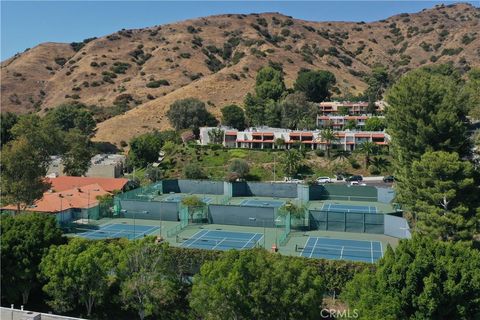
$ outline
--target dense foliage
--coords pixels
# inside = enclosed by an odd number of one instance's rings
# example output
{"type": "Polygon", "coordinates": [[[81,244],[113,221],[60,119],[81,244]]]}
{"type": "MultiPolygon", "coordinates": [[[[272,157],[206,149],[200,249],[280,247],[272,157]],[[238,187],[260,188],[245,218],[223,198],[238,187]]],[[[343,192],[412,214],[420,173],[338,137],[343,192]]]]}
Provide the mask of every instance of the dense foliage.
{"type": "Polygon", "coordinates": [[[301,70],[298,75],[294,87],[295,91],[304,92],[308,100],[314,102],[321,102],[329,98],[331,94],[331,89],[336,82],[334,74],[328,71],[323,71],[301,70]]]}
{"type": "Polygon", "coordinates": [[[204,126],[215,126],[218,122],[212,114],[208,112],[203,102],[197,99],[193,98],[185,98],[187,99],[178,100],[173,103],[170,107],[167,113],[169,120],[172,125],[176,130],[185,129],[191,129],[198,130],[199,127],[204,126]]]}
{"type": "Polygon", "coordinates": [[[377,319],[478,319],[480,315],[480,252],[460,243],[440,242],[424,237],[415,237],[411,240],[402,240],[394,252],[389,246],[384,257],[379,263],[376,271],[366,270],[362,273],[356,275],[352,281],[348,283],[342,295],[343,299],[348,302],[350,308],[359,310],[360,319],[372,320],[377,319]]]}
{"type": "Polygon", "coordinates": [[[447,240],[471,240],[480,230],[480,189],[475,181],[474,170],[471,162],[460,160],[458,153],[449,153],[444,151],[426,152],[420,159],[413,162],[411,170],[412,178],[402,182],[402,202],[410,208],[417,216],[418,230],[432,237],[447,240]]]}
{"type": "Polygon", "coordinates": [[[146,167],[150,163],[158,161],[159,153],[166,142],[178,143],[180,140],[179,134],[174,131],[165,131],[161,132],[155,131],[151,133],[147,133],[137,136],[130,141],[130,150],[128,154],[128,164],[132,167],[146,167]]]}
{"type": "Polygon", "coordinates": [[[221,109],[222,115],[222,125],[229,126],[236,129],[240,130],[244,130],[246,125],[245,115],[243,109],[236,105],[229,105],[227,106],[226,106],[221,109]]]}
{"type": "Polygon", "coordinates": [[[0,222],[0,233],[2,236],[0,244],[1,252],[1,293],[3,303],[18,303],[27,304],[29,299],[30,292],[37,287],[39,287],[40,281],[38,278],[39,264],[51,245],[57,245],[63,242],[61,231],[57,227],[55,219],[51,216],[43,214],[20,214],[15,216],[9,215],[3,215],[0,222]]]}
{"type": "Polygon", "coordinates": [[[203,265],[199,274],[195,277],[191,295],[190,304],[194,311],[205,319],[316,319],[320,310],[324,286],[322,279],[315,270],[304,261],[270,254],[262,250],[250,250],[248,251],[231,251],[226,253],[218,260],[214,262],[208,262],[203,265]]]}

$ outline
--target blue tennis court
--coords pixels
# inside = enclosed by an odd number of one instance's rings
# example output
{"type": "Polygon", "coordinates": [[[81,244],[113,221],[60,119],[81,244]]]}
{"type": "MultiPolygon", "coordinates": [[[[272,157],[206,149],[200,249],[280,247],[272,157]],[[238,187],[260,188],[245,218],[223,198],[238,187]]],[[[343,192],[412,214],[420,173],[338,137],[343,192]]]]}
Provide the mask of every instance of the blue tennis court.
{"type": "Polygon", "coordinates": [[[109,224],[98,227],[99,229],[90,230],[86,230],[83,232],[78,233],[79,236],[90,239],[96,239],[119,238],[126,238],[131,240],[136,239],[142,238],[155,232],[161,229],[157,226],[135,225],[115,224],[109,224]]]}
{"type": "Polygon", "coordinates": [[[297,251],[301,250],[301,257],[330,259],[359,261],[372,263],[383,257],[383,252],[382,243],[378,241],[357,240],[341,239],[317,237],[309,237],[303,249],[297,247],[297,251]]]}
{"type": "Polygon", "coordinates": [[[185,239],[184,238],[181,247],[215,250],[244,249],[253,248],[263,238],[263,234],[257,233],[235,232],[230,231],[208,230],[204,229],[196,233],[191,238],[185,239]]]}
{"type": "Polygon", "coordinates": [[[344,204],[328,203],[324,203],[322,210],[329,211],[350,212],[359,212],[363,213],[367,212],[370,213],[377,213],[377,207],[373,206],[351,205],[344,204]]]}
{"type": "Polygon", "coordinates": [[[286,201],[276,200],[272,200],[248,199],[244,199],[240,204],[240,205],[245,206],[265,207],[281,207],[285,202],[286,201]]]}
{"type": "MultiPolygon", "coordinates": [[[[180,202],[183,198],[187,196],[188,195],[182,194],[173,194],[163,199],[163,201],[170,202],[180,202]]],[[[205,197],[199,197],[201,198],[199,199],[205,203],[210,203],[213,199],[210,197],[203,196],[205,197]]]]}

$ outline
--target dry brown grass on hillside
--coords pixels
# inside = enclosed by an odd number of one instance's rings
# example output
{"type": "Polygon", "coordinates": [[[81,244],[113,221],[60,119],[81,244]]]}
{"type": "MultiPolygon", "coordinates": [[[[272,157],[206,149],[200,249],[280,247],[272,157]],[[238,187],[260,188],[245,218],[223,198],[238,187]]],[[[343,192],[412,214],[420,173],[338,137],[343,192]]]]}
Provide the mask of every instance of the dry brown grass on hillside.
{"type": "Polygon", "coordinates": [[[217,116],[220,108],[229,103],[241,103],[245,94],[252,90],[257,69],[272,61],[284,65],[286,86],[292,86],[298,71],[302,68],[331,70],[335,75],[339,94],[360,93],[366,88],[364,77],[375,64],[386,65],[394,76],[426,64],[450,62],[465,69],[480,65],[479,9],[465,3],[452,6],[435,8],[415,14],[402,14],[374,23],[335,22],[312,22],[300,20],[273,13],[242,15],[219,15],[137,30],[125,30],[90,41],[76,51],[68,44],[43,44],[2,63],[1,110],[20,113],[32,111],[36,108],[47,110],[71,99],[102,107],[111,107],[121,96],[130,98],[130,111],[99,124],[96,139],[117,143],[143,132],[169,127],[165,115],[169,105],[178,98],[195,97],[209,103],[208,108],[217,116]],[[146,84],[162,80],[168,81],[168,85],[161,85],[157,88],[148,88],[146,84]],[[223,54],[227,42],[233,44],[231,56],[223,54]],[[223,65],[216,69],[207,67],[207,60],[223,65]],[[129,66],[123,70],[114,64],[127,64],[129,66]]]}

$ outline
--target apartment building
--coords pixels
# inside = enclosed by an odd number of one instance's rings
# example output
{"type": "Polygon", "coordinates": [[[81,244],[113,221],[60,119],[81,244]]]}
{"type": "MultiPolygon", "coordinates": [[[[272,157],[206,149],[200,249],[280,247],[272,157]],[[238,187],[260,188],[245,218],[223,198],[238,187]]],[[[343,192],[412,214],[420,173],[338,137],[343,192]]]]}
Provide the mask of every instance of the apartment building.
{"type": "Polygon", "coordinates": [[[366,121],[369,117],[365,115],[355,116],[344,116],[336,115],[332,116],[322,115],[317,115],[317,127],[322,128],[331,128],[336,131],[340,130],[344,130],[346,126],[347,126],[351,123],[353,123],[357,129],[362,130],[365,125],[366,121]]]}
{"type": "MultiPolygon", "coordinates": [[[[301,144],[312,150],[317,149],[325,150],[328,142],[321,138],[321,130],[307,131],[300,131],[278,128],[263,127],[249,128],[243,131],[240,131],[226,127],[221,127],[224,133],[223,146],[231,148],[272,149],[287,149],[294,148],[301,144]]],[[[385,146],[389,144],[390,136],[383,132],[351,131],[336,131],[337,139],[331,142],[333,149],[352,151],[359,145],[367,140],[375,143],[380,146],[385,146]]],[[[209,133],[210,131],[219,128],[213,127],[204,127],[200,129],[200,141],[201,145],[207,145],[212,143],[209,133]]]]}
{"type": "MultiPolygon", "coordinates": [[[[367,102],[359,102],[337,101],[333,101],[331,102],[323,102],[319,103],[319,111],[321,115],[339,115],[343,112],[346,111],[345,113],[349,115],[365,115],[369,113],[368,107],[369,103],[367,102]]],[[[379,113],[383,112],[385,108],[385,103],[382,101],[375,101],[376,112],[379,113]]]]}

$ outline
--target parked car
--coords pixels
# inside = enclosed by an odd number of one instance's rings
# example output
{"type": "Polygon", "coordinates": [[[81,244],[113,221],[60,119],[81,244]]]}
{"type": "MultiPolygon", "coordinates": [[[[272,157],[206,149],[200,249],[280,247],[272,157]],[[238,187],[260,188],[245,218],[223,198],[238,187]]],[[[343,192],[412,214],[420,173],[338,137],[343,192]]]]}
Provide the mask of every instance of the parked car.
{"type": "Polygon", "coordinates": [[[351,176],[346,178],[345,181],[351,182],[352,181],[363,181],[363,177],[360,175],[353,175],[351,176]]]}
{"type": "Polygon", "coordinates": [[[332,183],[332,181],[330,177],[318,177],[316,180],[318,184],[332,183]]]}
{"type": "Polygon", "coordinates": [[[383,182],[388,183],[393,183],[395,180],[394,176],[390,175],[391,176],[387,176],[383,177],[383,182]]]}
{"type": "Polygon", "coordinates": [[[367,184],[365,183],[361,183],[358,181],[351,181],[350,184],[352,186],[367,186],[367,184]]]}
{"type": "Polygon", "coordinates": [[[297,179],[286,179],[285,182],[287,183],[291,183],[300,184],[304,182],[303,180],[297,179]]]}

